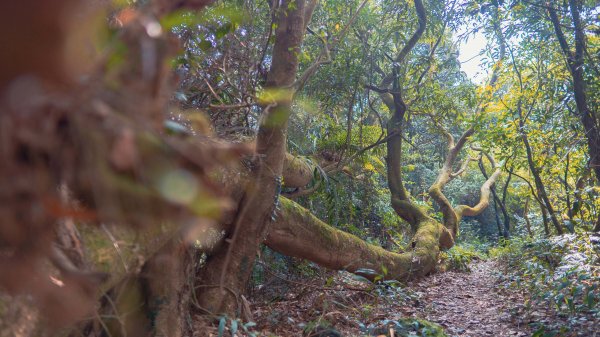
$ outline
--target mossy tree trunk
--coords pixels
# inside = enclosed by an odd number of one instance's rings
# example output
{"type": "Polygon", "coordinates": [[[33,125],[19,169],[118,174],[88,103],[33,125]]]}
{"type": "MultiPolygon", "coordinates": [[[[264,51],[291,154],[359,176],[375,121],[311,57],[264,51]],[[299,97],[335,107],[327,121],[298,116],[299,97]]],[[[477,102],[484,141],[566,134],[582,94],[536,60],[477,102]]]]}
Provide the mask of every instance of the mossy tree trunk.
{"type": "Polygon", "coordinates": [[[274,250],[284,255],[307,259],[324,267],[336,270],[346,270],[371,279],[379,275],[385,279],[408,280],[425,275],[435,268],[438,256],[440,235],[444,232],[444,227],[438,222],[426,216],[418,223],[418,228],[412,240],[410,251],[399,253],[390,252],[378,246],[370,244],[353,235],[333,227],[318,219],[308,210],[291,200],[282,197],[280,215],[276,221],[272,223],[269,233],[264,243],[274,250]]]}

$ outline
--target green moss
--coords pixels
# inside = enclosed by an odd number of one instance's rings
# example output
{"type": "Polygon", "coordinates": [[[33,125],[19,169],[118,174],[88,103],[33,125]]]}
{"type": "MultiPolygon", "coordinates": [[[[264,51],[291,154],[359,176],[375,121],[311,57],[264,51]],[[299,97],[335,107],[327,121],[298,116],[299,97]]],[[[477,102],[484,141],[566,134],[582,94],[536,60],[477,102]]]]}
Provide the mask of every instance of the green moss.
{"type": "MultiPolygon", "coordinates": [[[[97,226],[85,225],[79,225],[78,228],[82,236],[83,244],[87,251],[90,261],[93,265],[95,270],[110,273],[114,273],[119,269],[123,273],[125,272],[122,261],[109,236],[97,226]]],[[[128,233],[123,228],[117,227],[110,227],[110,232],[118,241],[126,243],[131,243],[135,240],[133,233],[128,233]]],[[[121,245],[120,253],[127,264],[134,260],[134,255],[128,244],[121,245]]]]}
{"type": "MultiPolygon", "coordinates": [[[[280,216],[288,216],[292,214],[300,217],[303,223],[310,223],[314,221],[320,221],[307,209],[300,206],[294,202],[286,198],[280,197],[280,216]]],[[[324,238],[329,242],[333,242],[337,240],[336,235],[336,230],[325,224],[323,225],[315,225],[311,227],[319,231],[319,235],[324,238]]]]}
{"type": "Polygon", "coordinates": [[[328,241],[333,243],[334,242],[338,239],[337,238],[334,231],[329,228],[328,228],[325,226],[318,226],[319,229],[321,229],[320,234],[322,236],[328,241]]]}

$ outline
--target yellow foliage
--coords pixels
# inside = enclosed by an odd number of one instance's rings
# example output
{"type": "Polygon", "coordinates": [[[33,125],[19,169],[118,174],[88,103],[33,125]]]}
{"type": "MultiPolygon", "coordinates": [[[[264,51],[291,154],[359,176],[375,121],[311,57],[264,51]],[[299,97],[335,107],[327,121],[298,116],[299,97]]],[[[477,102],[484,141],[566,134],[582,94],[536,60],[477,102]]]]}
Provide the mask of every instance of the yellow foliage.
{"type": "Polygon", "coordinates": [[[407,165],[406,165],[402,168],[404,168],[404,171],[409,172],[411,172],[415,170],[416,166],[411,164],[407,165]]]}
{"type": "Polygon", "coordinates": [[[385,164],[376,156],[370,156],[370,160],[373,162],[378,166],[383,169],[384,167],[385,169],[385,164]]]}
{"type": "Polygon", "coordinates": [[[364,169],[371,172],[376,172],[376,168],[370,163],[365,163],[364,165],[364,169]]]}
{"type": "Polygon", "coordinates": [[[291,101],[293,96],[294,91],[290,89],[278,88],[269,88],[271,89],[266,89],[259,93],[258,98],[258,102],[263,105],[270,104],[282,101],[291,101]]]}

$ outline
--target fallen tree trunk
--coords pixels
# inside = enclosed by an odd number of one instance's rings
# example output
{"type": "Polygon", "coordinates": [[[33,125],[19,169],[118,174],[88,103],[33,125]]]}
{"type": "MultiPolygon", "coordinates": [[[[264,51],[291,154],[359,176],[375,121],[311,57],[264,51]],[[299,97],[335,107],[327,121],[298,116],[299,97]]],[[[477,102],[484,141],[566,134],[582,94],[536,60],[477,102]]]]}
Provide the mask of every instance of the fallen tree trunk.
{"type": "Polygon", "coordinates": [[[281,211],[276,221],[272,222],[265,244],[274,250],[282,254],[309,260],[327,268],[338,270],[346,270],[373,279],[378,275],[385,279],[407,280],[428,274],[435,268],[439,251],[441,234],[444,230],[443,225],[431,218],[427,217],[420,222],[411,243],[411,250],[403,253],[396,253],[388,251],[378,246],[370,244],[356,236],[330,226],[313,215],[309,210],[286,198],[281,198],[281,211]]]}

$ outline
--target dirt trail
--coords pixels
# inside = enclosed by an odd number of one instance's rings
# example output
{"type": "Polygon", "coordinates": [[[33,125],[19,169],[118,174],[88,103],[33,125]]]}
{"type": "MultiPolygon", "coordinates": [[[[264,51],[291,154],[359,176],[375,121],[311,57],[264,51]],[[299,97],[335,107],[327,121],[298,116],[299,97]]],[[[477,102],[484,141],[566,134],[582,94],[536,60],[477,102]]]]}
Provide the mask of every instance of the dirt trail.
{"type": "Polygon", "coordinates": [[[447,334],[453,336],[531,336],[531,331],[523,319],[523,296],[513,290],[508,291],[498,286],[494,275],[497,265],[492,261],[480,261],[471,265],[471,273],[451,271],[432,275],[409,287],[419,295],[419,302],[411,316],[425,319],[439,324],[444,327],[447,334]]]}
{"type": "MultiPolygon", "coordinates": [[[[330,326],[346,337],[365,336],[365,326],[368,330],[407,318],[420,318],[441,325],[449,337],[482,337],[489,336],[498,337],[531,336],[532,332],[528,324],[532,319],[525,311],[523,294],[513,289],[506,289],[499,284],[496,274],[498,267],[494,261],[478,261],[470,265],[471,272],[448,271],[430,275],[418,281],[411,282],[406,288],[388,288],[380,286],[369,290],[369,284],[355,281],[348,273],[331,273],[335,278],[334,287],[304,286],[299,282],[281,282],[280,297],[270,301],[266,295],[254,296],[252,306],[261,336],[307,336],[306,328],[312,325],[330,326]],[[362,287],[364,291],[355,291],[362,287]]],[[[262,288],[274,290],[272,285],[262,288]]],[[[313,336],[330,336],[326,334],[316,334],[313,336]]]]}

